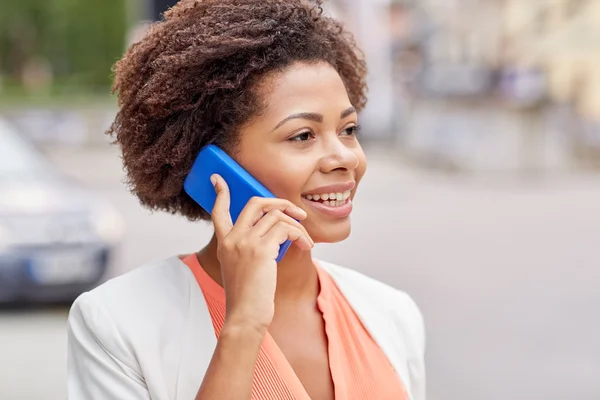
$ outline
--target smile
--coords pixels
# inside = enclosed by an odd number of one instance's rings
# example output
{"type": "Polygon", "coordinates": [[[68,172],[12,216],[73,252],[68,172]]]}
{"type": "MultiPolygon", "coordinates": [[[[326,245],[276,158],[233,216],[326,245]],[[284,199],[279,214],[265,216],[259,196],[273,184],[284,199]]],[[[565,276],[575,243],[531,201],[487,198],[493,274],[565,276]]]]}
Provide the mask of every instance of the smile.
{"type": "Polygon", "coordinates": [[[349,199],[351,195],[351,191],[349,189],[348,191],[333,193],[312,194],[301,196],[304,198],[312,202],[317,202],[330,207],[339,207],[343,206],[348,203],[348,199],[349,199]]]}

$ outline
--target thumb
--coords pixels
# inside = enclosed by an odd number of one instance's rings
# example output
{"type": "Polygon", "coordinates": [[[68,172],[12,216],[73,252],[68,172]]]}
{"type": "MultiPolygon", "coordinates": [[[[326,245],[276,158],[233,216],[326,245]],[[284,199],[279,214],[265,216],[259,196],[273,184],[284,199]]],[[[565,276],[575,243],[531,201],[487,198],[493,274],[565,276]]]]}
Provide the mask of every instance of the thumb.
{"type": "Polygon", "coordinates": [[[215,174],[211,176],[211,182],[215,188],[217,195],[211,214],[217,239],[220,241],[232,230],[233,224],[230,212],[230,194],[228,185],[220,175],[215,174]]]}

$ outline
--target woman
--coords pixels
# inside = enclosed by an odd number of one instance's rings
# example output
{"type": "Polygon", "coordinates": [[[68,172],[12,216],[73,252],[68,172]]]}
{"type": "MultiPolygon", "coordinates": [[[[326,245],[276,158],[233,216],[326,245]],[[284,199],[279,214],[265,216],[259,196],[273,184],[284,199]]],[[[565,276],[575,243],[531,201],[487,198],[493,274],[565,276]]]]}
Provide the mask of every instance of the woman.
{"type": "Polygon", "coordinates": [[[311,259],[313,244],[339,242],[349,236],[352,201],[366,168],[365,156],[357,140],[357,114],[365,105],[365,66],[353,40],[339,23],[323,15],[320,4],[306,0],[182,0],[117,62],[115,88],[119,95],[119,112],[110,130],[121,147],[131,189],[146,207],[182,215],[192,220],[212,220],[216,234],[200,252],[156,262],[112,280],[77,299],[69,316],[69,395],[71,399],[314,399],[424,399],[423,328],[420,311],[406,294],[345,268],[311,259]],[[183,192],[183,182],[199,150],[209,142],[221,146],[279,199],[251,199],[234,225],[230,215],[228,184],[218,175],[211,177],[218,197],[211,216],[183,192]],[[280,244],[290,239],[295,243],[280,263],[275,262],[280,244]]]}

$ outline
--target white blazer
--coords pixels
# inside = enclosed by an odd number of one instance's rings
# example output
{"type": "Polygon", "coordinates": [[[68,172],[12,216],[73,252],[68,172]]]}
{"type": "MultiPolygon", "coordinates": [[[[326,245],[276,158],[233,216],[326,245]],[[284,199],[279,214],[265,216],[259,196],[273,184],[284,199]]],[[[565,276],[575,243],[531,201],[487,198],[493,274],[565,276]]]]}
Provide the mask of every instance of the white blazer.
{"type": "MultiPolygon", "coordinates": [[[[216,338],[208,309],[201,290],[192,272],[177,256],[162,261],[149,264],[107,282],[93,290],[83,294],[75,301],[70,312],[68,326],[68,399],[73,400],[193,400],[200,386],[216,346],[216,338]]],[[[408,295],[350,269],[319,261],[320,265],[330,274],[368,331],[387,356],[401,379],[412,400],[425,400],[424,346],[425,342],[423,321],[420,311],[408,295]]]]}

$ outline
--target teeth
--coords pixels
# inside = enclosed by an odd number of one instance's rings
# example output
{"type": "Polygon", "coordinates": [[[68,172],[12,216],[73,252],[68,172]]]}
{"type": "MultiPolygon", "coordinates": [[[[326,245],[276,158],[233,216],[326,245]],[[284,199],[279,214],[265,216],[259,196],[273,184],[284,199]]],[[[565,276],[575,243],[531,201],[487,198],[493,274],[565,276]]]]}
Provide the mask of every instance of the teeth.
{"type": "Polygon", "coordinates": [[[332,207],[339,207],[345,205],[347,202],[347,200],[344,200],[340,201],[323,201],[322,204],[332,207]]]}
{"type": "Polygon", "coordinates": [[[306,194],[305,198],[311,201],[317,201],[322,200],[324,205],[337,206],[345,204],[351,195],[351,191],[347,191],[345,192],[319,194],[307,195],[306,194]]]}

